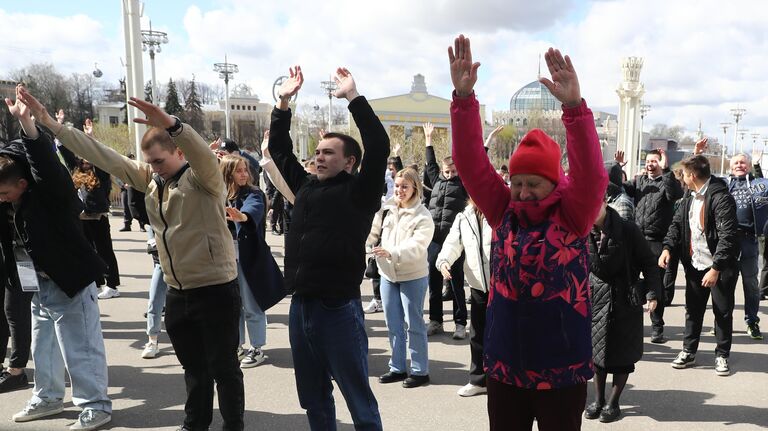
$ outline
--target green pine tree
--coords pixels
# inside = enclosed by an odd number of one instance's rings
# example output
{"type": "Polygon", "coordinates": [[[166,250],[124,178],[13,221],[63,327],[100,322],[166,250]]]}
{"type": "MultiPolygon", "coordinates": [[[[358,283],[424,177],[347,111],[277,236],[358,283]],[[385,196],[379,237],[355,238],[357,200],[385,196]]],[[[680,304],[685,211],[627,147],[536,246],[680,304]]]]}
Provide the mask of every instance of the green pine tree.
{"type": "Polygon", "coordinates": [[[165,106],[165,110],[169,115],[173,115],[181,117],[185,113],[180,103],[178,93],[175,84],[172,79],[169,79],[165,106]]]}
{"type": "Polygon", "coordinates": [[[190,81],[184,107],[184,121],[199,133],[203,133],[204,121],[204,114],[202,108],[202,103],[198,94],[194,78],[190,81]]]}

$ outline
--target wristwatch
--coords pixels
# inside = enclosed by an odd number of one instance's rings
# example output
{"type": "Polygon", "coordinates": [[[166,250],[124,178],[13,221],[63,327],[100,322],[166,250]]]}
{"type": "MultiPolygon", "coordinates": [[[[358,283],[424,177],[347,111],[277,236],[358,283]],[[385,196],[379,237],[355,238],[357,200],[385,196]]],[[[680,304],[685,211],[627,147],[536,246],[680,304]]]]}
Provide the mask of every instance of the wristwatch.
{"type": "Polygon", "coordinates": [[[175,121],[174,125],[166,129],[169,134],[173,137],[175,137],[179,135],[183,129],[183,124],[180,119],[176,116],[172,116],[175,120],[175,121]]]}

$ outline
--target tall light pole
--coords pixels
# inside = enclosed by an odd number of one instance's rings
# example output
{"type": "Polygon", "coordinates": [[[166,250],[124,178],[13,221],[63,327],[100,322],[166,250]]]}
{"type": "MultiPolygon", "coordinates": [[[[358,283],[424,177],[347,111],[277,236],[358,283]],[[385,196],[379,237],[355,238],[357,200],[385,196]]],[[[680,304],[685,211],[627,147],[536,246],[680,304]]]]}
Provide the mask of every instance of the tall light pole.
{"type": "MultiPolygon", "coordinates": [[[[130,97],[142,98],[144,85],[141,49],[140,19],[141,15],[141,7],[138,0],[122,0],[123,22],[123,27],[125,40],[126,66],[126,98],[130,100],[130,97]]],[[[141,159],[142,152],[140,148],[141,140],[147,127],[144,124],[133,122],[132,126],[136,158],[141,159]]],[[[133,106],[126,104],[127,113],[130,129],[131,119],[139,117],[144,117],[138,109],[133,106]]]]}
{"type": "Polygon", "coordinates": [[[329,99],[328,129],[327,132],[331,132],[332,126],[332,105],[333,93],[338,87],[337,83],[336,83],[331,76],[328,81],[321,81],[321,88],[326,91],[329,99]]]}
{"type": "Polygon", "coordinates": [[[219,73],[219,78],[224,80],[225,86],[225,137],[231,139],[230,133],[230,113],[229,94],[228,85],[229,81],[234,75],[234,74],[239,72],[239,68],[236,64],[228,63],[226,53],[225,56],[225,63],[214,63],[214,71],[219,73]]]}
{"type": "Polygon", "coordinates": [[[142,30],[141,33],[142,37],[143,51],[147,52],[148,50],[151,62],[151,72],[152,76],[151,89],[152,103],[158,105],[159,105],[156,75],[155,68],[155,54],[162,51],[161,45],[168,43],[167,33],[159,31],[152,30],[151,21],[149,30],[142,30]]]}
{"type": "Polygon", "coordinates": [[[728,122],[724,122],[719,124],[723,131],[724,137],[723,141],[723,145],[721,145],[721,175],[724,176],[725,174],[725,155],[727,147],[727,131],[733,123],[728,122]]]}
{"type": "Polygon", "coordinates": [[[640,164],[643,140],[643,126],[644,118],[651,109],[651,106],[643,103],[640,107],[640,116],[641,120],[640,125],[640,138],[638,142],[637,163],[639,169],[640,164]]]}
{"type": "Polygon", "coordinates": [[[753,140],[753,144],[752,147],[751,152],[754,152],[757,142],[758,138],[760,138],[760,133],[752,133],[751,136],[753,140]]]}
{"type": "MultiPolygon", "coordinates": [[[[738,135],[740,141],[739,146],[739,152],[743,154],[743,149],[744,139],[746,135],[749,131],[749,129],[737,129],[736,131],[738,135]]],[[[734,151],[735,153],[735,148],[734,151]]]]}
{"type": "MultiPolygon", "coordinates": [[[[735,125],[735,131],[740,132],[739,127],[739,123],[741,119],[746,113],[746,109],[737,107],[730,110],[731,115],[734,117],[735,125]]],[[[736,151],[736,143],[737,133],[734,133],[734,154],[736,151]]],[[[743,148],[740,148],[738,152],[742,152],[743,148]]]]}

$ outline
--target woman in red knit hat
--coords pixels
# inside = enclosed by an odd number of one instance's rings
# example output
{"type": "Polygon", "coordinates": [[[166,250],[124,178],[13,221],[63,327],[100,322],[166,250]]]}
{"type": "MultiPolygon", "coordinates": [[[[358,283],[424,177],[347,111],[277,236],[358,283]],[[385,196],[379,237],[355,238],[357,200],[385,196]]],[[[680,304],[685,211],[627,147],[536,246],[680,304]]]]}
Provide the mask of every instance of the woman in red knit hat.
{"type": "Polygon", "coordinates": [[[488,411],[491,430],[530,430],[535,419],[540,430],[579,430],[586,399],[587,382],[593,375],[591,343],[591,306],[589,297],[587,236],[601,206],[607,179],[592,113],[581,97],[577,75],[569,58],[551,47],[544,56],[552,78],[540,80],[563,105],[563,121],[567,134],[568,176],[564,175],[560,163],[560,146],[542,131],[535,128],[525,135],[509,161],[510,189],[495,171],[483,149],[482,123],[473,89],[480,63],[473,63],[469,40],[461,34],[449,50],[450,69],[455,90],[451,107],[453,154],[457,169],[469,194],[494,230],[491,255],[491,277],[485,336],[484,363],[487,375],[488,411]]]}

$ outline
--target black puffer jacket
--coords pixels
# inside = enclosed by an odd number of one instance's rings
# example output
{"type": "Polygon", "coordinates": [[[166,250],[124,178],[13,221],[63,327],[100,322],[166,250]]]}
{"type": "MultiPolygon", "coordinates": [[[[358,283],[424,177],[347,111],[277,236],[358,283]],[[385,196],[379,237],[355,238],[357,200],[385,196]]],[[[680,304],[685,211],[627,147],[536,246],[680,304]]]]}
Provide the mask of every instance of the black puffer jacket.
{"type": "Polygon", "coordinates": [[[428,146],[426,152],[426,165],[425,174],[427,175],[432,186],[428,207],[432,216],[435,227],[435,231],[433,237],[433,241],[439,244],[443,243],[448,234],[456,216],[463,211],[467,204],[468,199],[468,195],[460,178],[455,176],[447,180],[440,175],[440,166],[438,165],[433,146],[428,146]]]}
{"type": "MultiPolygon", "coordinates": [[[[734,198],[729,192],[725,180],[712,176],[708,187],[704,195],[704,221],[705,231],[708,247],[713,257],[713,263],[712,268],[722,272],[736,267],[740,250],[738,235],[738,223],[736,215],[736,204],[734,198]]],[[[688,194],[680,203],[667,233],[663,246],[672,253],[679,253],[681,261],[686,269],[690,267],[692,258],[690,248],[687,244],[691,243],[691,232],[689,220],[689,213],[693,198],[692,194],[688,194]]]]}
{"type": "Polygon", "coordinates": [[[663,241],[673,217],[675,201],[683,197],[682,186],[669,169],[665,169],[659,177],[652,179],[645,175],[639,175],[633,180],[625,183],[624,187],[627,194],[634,199],[635,207],[635,221],[646,239],[652,241],[663,241]]]}
{"type": "Polygon", "coordinates": [[[643,310],[641,305],[632,305],[629,298],[631,291],[630,285],[634,285],[636,289],[644,289],[648,300],[654,300],[661,297],[662,286],[656,259],[639,229],[633,222],[622,219],[616,211],[607,206],[603,232],[605,236],[598,246],[601,233],[594,230],[590,233],[590,282],[592,297],[592,339],[594,364],[604,368],[630,366],[640,360],[643,352],[643,310]],[[635,283],[641,270],[645,279],[642,283],[635,283]]]}
{"type": "Polygon", "coordinates": [[[38,128],[40,136],[35,140],[25,138],[13,142],[0,150],[0,154],[10,157],[23,166],[27,177],[31,179],[29,187],[22,197],[15,214],[15,226],[22,234],[26,248],[37,270],[45,272],[69,297],[74,297],[77,293],[103,275],[107,267],[84,236],[79,215],[84,207],[77,195],[70,174],[56,156],[52,139],[38,128]]]}
{"type": "Polygon", "coordinates": [[[334,177],[320,181],[316,175],[308,175],[294,155],[290,135],[291,111],[273,110],[270,128],[269,151],[273,160],[296,197],[292,223],[285,240],[285,264],[284,268],[286,289],[302,296],[329,299],[339,298],[348,299],[360,297],[360,288],[365,268],[365,242],[370,231],[374,215],[381,205],[381,195],[389,150],[389,138],[383,126],[364,97],[360,96],[349,103],[348,107],[360,131],[364,152],[359,174],[351,174],[343,171],[334,177]]]}

